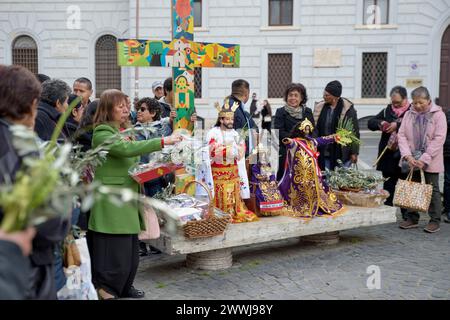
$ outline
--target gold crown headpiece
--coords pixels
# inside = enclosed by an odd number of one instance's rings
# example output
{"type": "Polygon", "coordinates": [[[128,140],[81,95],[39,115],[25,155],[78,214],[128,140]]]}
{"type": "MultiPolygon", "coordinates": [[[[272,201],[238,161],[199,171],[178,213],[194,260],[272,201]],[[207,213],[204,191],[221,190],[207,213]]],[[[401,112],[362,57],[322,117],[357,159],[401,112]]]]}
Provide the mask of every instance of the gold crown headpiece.
{"type": "Polygon", "coordinates": [[[300,131],[304,132],[307,126],[311,127],[310,128],[310,130],[311,132],[314,128],[313,124],[309,121],[310,120],[306,118],[306,119],[302,121],[299,127],[300,131]]]}
{"type": "Polygon", "coordinates": [[[239,103],[238,102],[234,102],[232,106],[229,105],[229,99],[226,99],[224,105],[223,104],[222,108],[218,102],[215,103],[215,107],[219,113],[219,117],[234,117],[234,112],[238,109],[239,105],[239,103]]]}

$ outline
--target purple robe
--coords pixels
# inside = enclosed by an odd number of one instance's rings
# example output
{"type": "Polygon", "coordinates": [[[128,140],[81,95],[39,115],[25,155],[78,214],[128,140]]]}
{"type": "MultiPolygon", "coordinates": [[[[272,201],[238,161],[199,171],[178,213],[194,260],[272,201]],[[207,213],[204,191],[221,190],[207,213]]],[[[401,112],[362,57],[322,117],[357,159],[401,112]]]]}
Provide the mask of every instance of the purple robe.
{"type": "Polygon", "coordinates": [[[279,189],[285,201],[288,211],[293,216],[297,217],[312,218],[313,216],[332,215],[338,213],[343,207],[324,180],[317,161],[319,154],[317,151],[317,147],[322,145],[329,144],[334,142],[334,138],[324,137],[315,139],[308,137],[306,138],[294,138],[292,144],[286,145],[287,151],[287,155],[284,174],[279,184],[279,189]]]}
{"type": "Polygon", "coordinates": [[[256,205],[261,215],[270,216],[279,215],[282,211],[284,207],[284,203],[283,198],[278,190],[278,186],[275,175],[272,171],[270,164],[263,164],[259,162],[256,164],[252,165],[251,186],[252,193],[255,195],[256,205]]]}

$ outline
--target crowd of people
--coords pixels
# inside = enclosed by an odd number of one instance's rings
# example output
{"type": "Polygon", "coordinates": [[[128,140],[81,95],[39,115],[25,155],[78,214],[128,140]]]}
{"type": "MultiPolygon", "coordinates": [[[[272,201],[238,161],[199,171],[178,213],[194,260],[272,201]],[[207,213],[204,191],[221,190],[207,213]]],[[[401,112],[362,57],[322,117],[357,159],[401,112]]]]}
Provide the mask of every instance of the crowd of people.
{"type": "MultiPolygon", "coordinates": [[[[381,171],[386,180],[383,187],[392,195],[386,200],[386,205],[393,205],[392,201],[398,179],[405,179],[413,168],[413,181],[420,182],[421,178],[420,171],[424,172],[426,183],[433,185],[432,199],[428,212],[430,219],[424,230],[429,233],[434,233],[440,231],[441,216],[444,212],[446,222],[450,222],[449,207],[448,207],[450,195],[448,186],[450,182],[444,166],[444,146],[450,143],[447,129],[450,118],[449,110],[445,114],[440,106],[436,105],[432,100],[429,91],[424,87],[417,88],[411,92],[412,103],[409,102],[406,88],[397,85],[390,92],[391,103],[383,110],[369,121],[368,125],[370,130],[382,132],[379,148],[379,160],[377,164],[377,170],[381,171]],[[442,210],[442,203],[439,185],[439,174],[445,172],[444,193],[444,203],[447,207],[442,210]]],[[[419,213],[402,209],[403,220],[400,224],[400,228],[405,229],[418,228],[419,213]]]]}
{"type": "MultiPolygon", "coordinates": [[[[450,110],[445,111],[433,101],[427,87],[419,87],[411,92],[411,100],[408,99],[407,89],[401,86],[395,86],[389,94],[391,103],[368,121],[368,130],[381,131],[376,169],[381,172],[385,180],[383,188],[390,193],[385,204],[393,207],[393,200],[398,179],[405,180],[412,169],[413,170],[412,181],[419,182],[421,178],[420,171],[424,172],[425,182],[433,186],[431,205],[428,211],[430,219],[424,230],[429,233],[439,232],[443,214],[445,222],[450,223],[450,133],[447,129],[450,119],[450,110]],[[443,201],[439,187],[439,173],[444,173],[443,201]]],[[[324,88],[323,101],[315,105],[314,111],[305,105],[308,99],[306,88],[301,84],[292,84],[287,87],[284,96],[285,106],[276,110],[274,128],[278,130],[279,146],[279,160],[277,180],[281,183],[287,167],[291,164],[286,160],[288,143],[283,143],[285,139],[293,137],[293,132],[306,118],[315,129],[311,136],[317,138],[335,134],[339,121],[351,121],[355,135],[359,138],[359,127],[356,109],[350,100],[342,97],[342,84],[338,81],[332,81],[324,88]]],[[[346,166],[358,163],[359,147],[355,144],[343,147],[335,143],[321,143],[317,147],[318,153],[318,165],[321,170],[328,169],[333,170],[340,160],[346,166]]],[[[418,228],[419,213],[401,209],[403,221],[399,225],[401,229],[418,228]]],[[[256,104],[252,103],[251,111],[257,118],[256,104]]]]}
{"type": "MultiPolygon", "coordinates": [[[[232,215],[234,224],[258,220],[251,198],[249,157],[254,149],[258,154],[261,137],[255,119],[261,116],[261,128],[271,137],[274,128],[280,145],[278,172],[270,181],[279,185],[277,190],[293,216],[310,218],[314,216],[339,214],[343,206],[332,196],[322,172],[326,169],[332,170],[342,162],[346,167],[358,162],[359,148],[357,144],[339,145],[337,131],[341,121],[350,122],[354,135],[359,138],[359,128],[356,108],[349,99],[342,97],[343,87],[339,81],[333,81],[324,86],[323,101],[316,104],[314,110],[307,106],[308,96],[306,87],[298,82],[288,85],[284,94],[284,106],[276,110],[274,117],[268,100],[264,100],[261,110],[256,107],[256,95],[252,96],[250,113],[243,108],[250,98],[250,83],[240,78],[232,83],[231,91],[220,108],[216,124],[206,135],[211,161],[197,172],[214,193],[215,206],[232,215]],[[238,130],[249,129],[250,134],[241,137],[238,130]]],[[[12,143],[10,127],[15,124],[21,124],[33,129],[40,141],[49,141],[61,116],[72,102],[77,101],[58,138],[61,142],[68,141],[85,151],[95,148],[116,135],[133,127],[137,129],[109,145],[106,158],[85,183],[95,182],[113,188],[123,188],[152,197],[174,180],[174,175],[166,175],[144,184],[143,190],[129,175],[128,169],[139,162],[148,162],[150,154],[181,141],[182,137],[172,129],[177,114],[173,107],[172,78],[152,84],[153,96],[135,100],[133,109],[131,99],[118,89],[105,90],[98,99],[92,99],[93,87],[89,79],[80,76],[70,87],[66,82],[40,74],[36,76],[21,66],[0,66],[0,141],[5,142],[0,145],[0,183],[14,179],[22,164],[24,154],[19,154],[12,143]]],[[[87,231],[87,241],[91,258],[92,280],[100,299],[141,298],[146,294],[133,286],[140,255],[158,251],[139,242],[138,235],[142,228],[137,206],[126,204],[120,208],[104,194],[101,199],[96,199],[91,210],[83,214],[74,208],[72,217],[51,219],[40,225],[23,231],[7,234],[0,231],[0,274],[7,275],[0,277],[0,298],[19,299],[57,299],[57,293],[65,284],[60,246],[74,224],[87,231]]],[[[433,185],[432,201],[428,213],[431,219],[424,231],[431,233],[439,232],[442,213],[450,223],[450,142],[447,129],[450,114],[432,102],[429,92],[425,87],[416,88],[411,94],[411,104],[405,87],[396,86],[390,93],[391,103],[367,123],[370,130],[382,131],[377,168],[387,180],[383,186],[391,195],[385,202],[392,207],[396,183],[414,169],[413,180],[420,181],[420,170],[424,170],[426,182],[433,185]],[[445,177],[443,210],[439,184],[439,174],[445,171],[445,177]]],[[[417,212],[402,210],[403,219],[399,228],[409,229],[418,227],[419,216],[417,212]]],[[[190,120],[195,123],[198,117],[194,113],[190,120]]],[[[0,222],[4,217],[0,207],[0,222]]],[[[267,198],[275,196],[273,191],[267,198]]]]}
{"type": "MultiPolygon", "coordinates": [[[[0,149],[0,182],[13,181],[22,164],[24,155],[18,153],[12,142],[10,126],[20,124],[34,130],[38,141],[43,142],[50,140],[60,117],[72,102],[81,97],[66,121],[58,138],[58,142],[70,142],[84,151],[94,148],[111,135],[134,126],[142,128],[136,136],[132,135],[109,146],[107,158],[95,171],[88,182],[97,181],[103,185],[131,189],[139,193],[139,186],[128,174],[129,167],[136,163],[139,157],[145,158],[151,152],[160,150],[164,145],[172,145],[180,141],[180,136],[172,133],[172,122],[176,115],[171,105],[172,82],[170,78],[163,83],[159,82],[153,85],[154,97],[140,99],[136,104],[137,114],[132,112],[130,99],[119,90],[105,90],[98,99],[91,101],[93,92],[91,81],[84,77],[76,79],[71,88],[66,82],[40,74],[36,76],[21,66],[0,66],[0,94],[2,102],[0,106],[0,128],[2,143],[0,149]],[[146,129],[153,134],[148,136],[146,129]]],[[[109,200],[96,200],[90,212],[79,213],[79,208],[74,208],[72,217],[51,219],[29,230],[8,234],[0,232],[1,269],[0,298],[25,299],[56,299],[58,291],[65,286],[61,247],[72,225],[76,225],[86,231],[92,265],[92,280],[101,299],[125,297],[140,298],[145,293],[134,288],[133,283],[139,257],[139,245],[137,235],[140,231],[139,216],[137,205],[118,209],[109,200]]],[[[150,195],[155,192],[150,188],[144,189],[150,195]]],[[[152,189],[159,190],[164,186],[155,185],[152,189]]],[[[4,217],[0,207],[0,223],[4,217]]],[[[196,121],[195,113],[190,120],[196,121]]]]}

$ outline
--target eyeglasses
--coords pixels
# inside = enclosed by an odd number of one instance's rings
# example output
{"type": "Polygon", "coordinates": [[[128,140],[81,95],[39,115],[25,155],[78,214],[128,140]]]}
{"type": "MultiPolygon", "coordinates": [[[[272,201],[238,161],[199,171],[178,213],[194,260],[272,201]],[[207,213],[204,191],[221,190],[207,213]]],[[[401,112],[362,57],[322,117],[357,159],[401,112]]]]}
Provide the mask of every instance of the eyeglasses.
{"type": "Polygon", "coordinates": [[[138,111],[143,112],[148,111],[148,109],[144,107],[142,107],[137,110],[138,111]]]}

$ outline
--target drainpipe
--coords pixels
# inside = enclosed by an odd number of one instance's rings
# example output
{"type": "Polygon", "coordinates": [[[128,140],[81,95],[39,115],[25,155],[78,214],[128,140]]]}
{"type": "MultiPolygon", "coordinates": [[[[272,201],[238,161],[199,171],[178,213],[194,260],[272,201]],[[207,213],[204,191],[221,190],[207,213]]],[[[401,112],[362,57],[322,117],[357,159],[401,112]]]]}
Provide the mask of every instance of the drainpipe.
{"type": "MultiPolygon", "coordinates": [[[[135,92],[134,96],[135,98],[139,98],[139,67],[135,67],[135,92]]],[[[136,39],[139,39],[139,14],[140,0],[136,0],[136,39]]]]}

